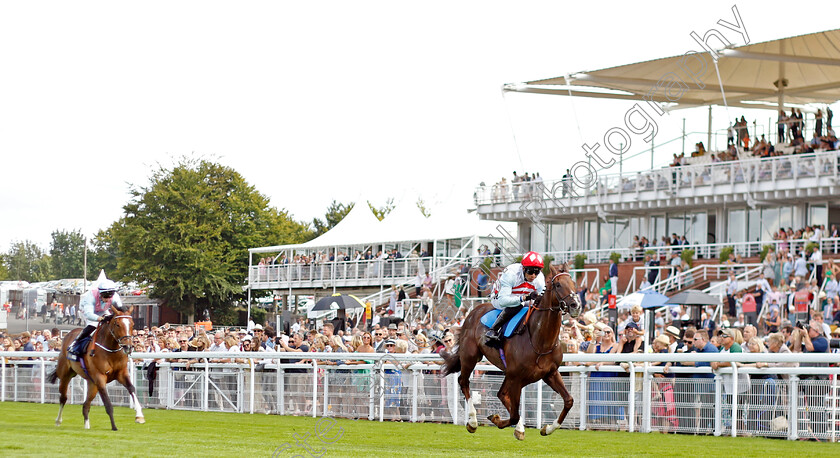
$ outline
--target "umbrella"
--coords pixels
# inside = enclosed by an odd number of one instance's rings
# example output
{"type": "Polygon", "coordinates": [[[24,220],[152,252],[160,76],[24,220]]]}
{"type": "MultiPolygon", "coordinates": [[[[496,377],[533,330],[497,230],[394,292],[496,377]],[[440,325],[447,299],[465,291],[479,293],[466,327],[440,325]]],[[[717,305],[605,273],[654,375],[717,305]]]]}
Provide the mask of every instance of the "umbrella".
{"type": "Polygon", "coordinates": [[[656,307],[664,304],[669,301],[668,297],[653,290],[641,290],[627,296],[618,301],[617,306],[620,308],[629,308],[638,305],[644,308],[656,307]]]}
{"type": "Polygon", "coordinates": [[[693,305],[697,306],[708,305],[717,305],[721,302],[719,298],[713,296],[698,290],[686,290],[671,296],[667,303],[667,304],[682,305],[693,305]]]}
{"type": "Polygon", "coordinates": [[[308,311],[324,311],[344,309],[352,309],[365,307],[364,303],[354,295],[342,295],[337,293],[335,294],[321,299],[308,311]]]}

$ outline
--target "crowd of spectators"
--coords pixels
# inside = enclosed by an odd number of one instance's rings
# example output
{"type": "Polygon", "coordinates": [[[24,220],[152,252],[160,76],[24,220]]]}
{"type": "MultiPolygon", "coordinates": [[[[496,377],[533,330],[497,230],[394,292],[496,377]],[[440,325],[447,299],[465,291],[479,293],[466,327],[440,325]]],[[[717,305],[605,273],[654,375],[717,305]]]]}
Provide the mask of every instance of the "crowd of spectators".
{"type": "MultiPolygon", "coordinates": [[[[511,196],[514,201],[523,200],[528,200],[532,198],[541,198],[539,188],[542,184],[543,180],[538,171],[530,174],[526,172],[523,176],[514,171],[513,176],[509,182],[506,177],[502,177],[500,181],[491,186],[491,198],[493,203],[507,201],[511,196]]],[[[485,186],[483,182],[479,186],[485,186]]]]}

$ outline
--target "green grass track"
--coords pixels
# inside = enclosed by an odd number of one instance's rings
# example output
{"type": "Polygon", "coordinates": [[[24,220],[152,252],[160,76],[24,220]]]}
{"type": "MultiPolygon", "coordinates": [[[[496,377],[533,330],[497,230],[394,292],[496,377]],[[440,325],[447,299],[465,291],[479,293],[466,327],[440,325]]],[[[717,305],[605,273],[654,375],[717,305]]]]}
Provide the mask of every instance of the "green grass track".
{"type": "Polygon", "coordinates": [[[309,417],[296,417],[145,409],[146,425],[134,424],[134,410],[115,407],[115,418],[119,431],[111,431],[103,406],[94,406],[91,410],[91,430],[84,430],[80,405],[67,405],[64,414],[64,422],[60,428],[53,425],[59,406],[52,404],[0,402],[0,456],[139,456],[265,457],[278,456],[368,457],[373,456],[425,457],[432,456],[496,457],[509,456],[593,456],[604,457],[627,456],[725,456],[729,457],[804,456],[840,456],[840,444],[756,438],[742,438],[593,431],[559,430],[549,437],[542,437],[536,429],[527,429],[525,441],[514,440],[512,428],[504,430],[483,426],[474,434],[468,434],[463,426],[344,420],[339,418],[334,424],[309,417]],[[304,439],[312,452],[308,453],[303,447],[304,439]],[[286,450],[274,452],[287,444],[286,450]],[[315,431],[320,427],[320,439],[315,431]]]}

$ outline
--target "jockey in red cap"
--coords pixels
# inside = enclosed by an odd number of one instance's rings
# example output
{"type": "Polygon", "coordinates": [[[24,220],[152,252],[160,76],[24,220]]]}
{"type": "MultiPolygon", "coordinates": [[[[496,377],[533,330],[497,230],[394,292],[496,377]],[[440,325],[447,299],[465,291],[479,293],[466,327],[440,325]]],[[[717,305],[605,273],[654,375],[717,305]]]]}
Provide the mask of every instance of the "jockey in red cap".
{"type": "Polygon", "coordinates": [[[509,265],[494,283],[491,296],[491,302],[494,307],[502,310],[492,327],[486,334],[487,341],[498,341],[500,337],[499,333],[502,326],[520,310],[524,302],[530,301],[542,294],[545,288],[545,280],[542,270],[544,265],[542,256],[538,253],[529,250],[520,262],[509,265]]]}

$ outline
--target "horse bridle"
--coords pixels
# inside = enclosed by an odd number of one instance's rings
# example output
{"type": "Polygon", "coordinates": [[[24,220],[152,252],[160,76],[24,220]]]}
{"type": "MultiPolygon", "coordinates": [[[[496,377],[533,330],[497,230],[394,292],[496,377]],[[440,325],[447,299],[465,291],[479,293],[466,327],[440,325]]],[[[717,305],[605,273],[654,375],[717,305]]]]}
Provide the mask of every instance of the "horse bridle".
{"type": "Polygon", "coordinates": [[[110,318],[109,317],[108,330],[114,340],[117,342],[118,346],[116,349],[111,349],[104,346],[97,342],[96,341],[96,346],[108,352],[113,353],[120,351],[123,351],[127,355],[131,353],[132,349],[131,345],[124,345],[121,343],[123,339],[131,339],[132,335],[126,335],[118,338],[114,333],[110,322],[121,319],[132,319],[132,315],[117,315],[110,318]]]}
{"type": "Polygon", "coordinates": [[[571,277],[569,273],[565,272],[560,272],[551,278],[552,291],[552,295],[557,299],[558,303],[556,306],[550,306],[546,308],[541,308],[538,303],[533,310],[536,311],[548,311],[555,312],[559,311],[565,314],[569,313],[569,306],[566,301],[570,299],[574,301],[575,292],[573,291],[567,295],[562,297],[559,295],[558,288],[556,288],[554,283],[557,278],[564,275],[571,277]]]}

